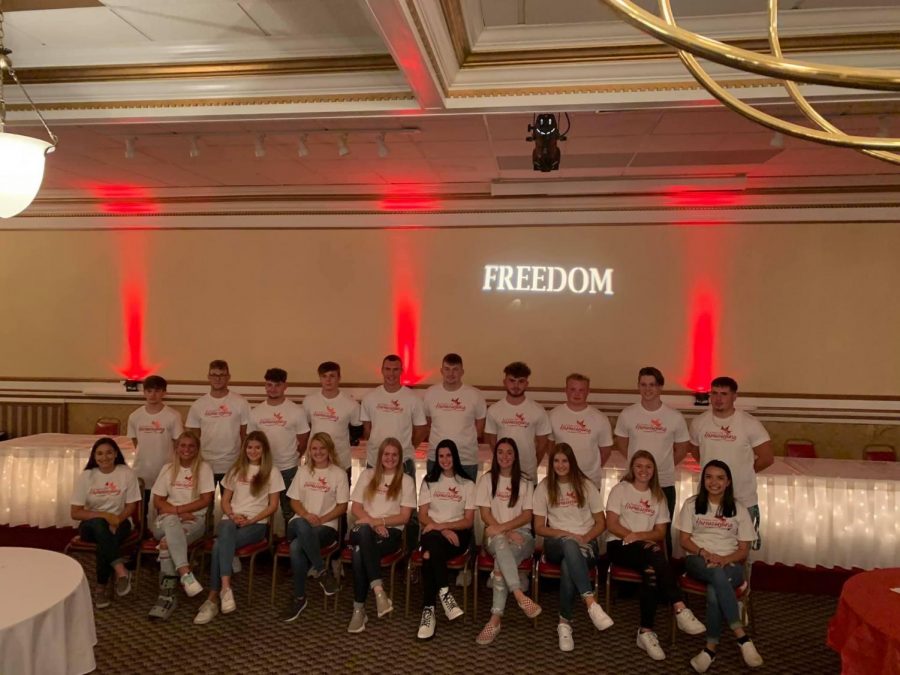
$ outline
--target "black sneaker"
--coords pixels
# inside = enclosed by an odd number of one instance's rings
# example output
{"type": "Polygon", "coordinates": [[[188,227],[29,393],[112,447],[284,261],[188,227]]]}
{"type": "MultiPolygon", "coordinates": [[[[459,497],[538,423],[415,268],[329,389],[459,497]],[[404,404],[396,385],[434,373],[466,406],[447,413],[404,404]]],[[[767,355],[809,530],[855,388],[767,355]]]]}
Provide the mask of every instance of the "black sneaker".
{"type": "Polygon", "coordinates": [[[307,600],[305,596],[299,598],[295,598],[283,613],[282,618],[283,622],[292,622],[296,620],[307,606],[307,600]]]}
{"type": "Polygon", "coordinates": [[[326,596],[333,596],[339,591],[340,587],[335,577],[328,573],[328,570],[324,570],[316,577],[326,596]]]}

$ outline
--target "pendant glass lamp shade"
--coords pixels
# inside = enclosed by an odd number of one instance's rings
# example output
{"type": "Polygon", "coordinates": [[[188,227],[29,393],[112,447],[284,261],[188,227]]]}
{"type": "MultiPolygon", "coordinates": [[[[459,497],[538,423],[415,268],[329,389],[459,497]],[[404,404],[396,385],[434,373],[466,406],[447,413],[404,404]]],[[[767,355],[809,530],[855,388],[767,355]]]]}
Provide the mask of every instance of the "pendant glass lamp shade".
{"type": "Polygon", "coordinates": [[[0,218],[10,218],[24,210],[34,199],[41,186],[44,170],[46,154],[53,151],[55,145],[42,140],[22,135],[0,132],[0,218]]]}

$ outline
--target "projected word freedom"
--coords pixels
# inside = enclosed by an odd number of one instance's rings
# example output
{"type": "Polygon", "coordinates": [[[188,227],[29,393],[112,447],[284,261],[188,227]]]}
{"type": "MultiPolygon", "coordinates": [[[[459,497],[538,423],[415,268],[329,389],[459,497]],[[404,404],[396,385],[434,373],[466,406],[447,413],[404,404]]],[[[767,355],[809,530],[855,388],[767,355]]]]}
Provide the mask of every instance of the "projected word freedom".
{"type": "Polygon", "coordinates": [[[506,265],[485,265],[482,291],[518,291],[555,293],[570,292],[576,294],[594,294],[613,295],[613,269],[607,267],[601,271],[593,267],[575,267],[568,269],[556,266],[506,265]]]}

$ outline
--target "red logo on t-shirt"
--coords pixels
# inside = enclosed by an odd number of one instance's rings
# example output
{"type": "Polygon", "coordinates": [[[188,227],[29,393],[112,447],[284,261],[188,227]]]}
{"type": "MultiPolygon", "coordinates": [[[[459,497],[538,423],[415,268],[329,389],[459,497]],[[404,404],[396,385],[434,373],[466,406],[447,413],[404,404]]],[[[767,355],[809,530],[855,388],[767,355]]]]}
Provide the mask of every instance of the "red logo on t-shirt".
{"type": "Polygon", "coordinates": [[[716,440],[733,442],[737,440],[736,435],[731,430],[729,425],[720,425],[718,431],[713,430],[705,432],[704,437],[711,440],[716,440]]]}
{"type": "Polygon", "coordinates": [[[95,495],[112,495],[119,494],[120,490],[116,483],[112,481],[106,481],[102,486],[96,487],[91,490],[91,493],[95,495]]]}
{"type": "Polygon", "coordinates": [[[209,417],[230,417],[232,413],[227,404],[220,404],[217,408],[209,409],[204,412],[204,416],[209,417]]]}
{"type": "Polygon", "coordinates": [[[513,417],[505,418],[501,420],[501,424],[505,426],[514,426],[526,428],[530,425],[526,418],[524,413],[516,412],[513,417]]]}
{"type": "Polygon", "coordinates": [[[165,431],[164,426],[157,420],[152,420],[149,425],[143,425],[139,426],[138,431],[141,433],[161,433],[165,431]]]}
{"type": "Polygon", "coordinates": [[[640,423],[636,424],[635,429],[638,431],[653,433],[665,433],[667,430],[660,419],[651,419],[649,424],[640,423]]]}
{"type": "Polygon", "coordinates": [[[330,488],[327,481],[327,477],[319,476],[316,481],[311,481],[307,480],[304,484],[304,487],[310,490],[322,492],[328,492],[330,488]]]}
{"type": "Polygon", "coordinates": [[[462,411],[466,411],[466,406],[461,402],[461,398],[451,398],[449,403],[441,402],[436,403],[435,407],[440,410],[462,411]]]}
{"type": "Polygon", "coordinates": [[[456,486],[450,486],[444,491],[438,491],[434,493],[434,498],[444,500],[457,502],[462,501],[462,495],[459,494],[459,488],[456,486]]]}
{"type": "Polygon", "coordinates": [[[377,409],[385,412],[398,413],[403,412],[403,408],[400,403],[398,399],[391,399],[390,404],[378,403],[376,407],[377,409]]]}
{"type": "Polygon", "coordinates": [[[559,429],[564,432],[576,433],[581,434],[587,434],[591,433],[591,429],[586,424],[584,420],[576,420],[576,425],[568,424],[562,424],[559,429]]]}
{"type": "Polygon", "coordinates": [[[325,412],[319,411],[315,411],[313,414],[314,417],[331,421],[337,421],[338,417],[336,409],[329,405],[325,405],[325,412]]]}
{"type": "Polygon", "coordinates": [[[653,515],[655,511],[648,499],[640,499],[637,504],[631,502],[625,503],[625,508],[632,512],[644,515],[653,515]]]}

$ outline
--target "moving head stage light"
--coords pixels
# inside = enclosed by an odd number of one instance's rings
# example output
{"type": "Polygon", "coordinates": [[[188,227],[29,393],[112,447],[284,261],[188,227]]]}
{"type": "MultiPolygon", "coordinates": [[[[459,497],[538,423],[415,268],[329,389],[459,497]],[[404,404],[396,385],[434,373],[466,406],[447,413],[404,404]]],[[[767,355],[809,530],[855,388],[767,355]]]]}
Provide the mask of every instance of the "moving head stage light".
{"type": "Polygon", "coordinates": [[[568,114],[564,112],[567,123],[567,128],[564,134],[560,132],[555,115],[548,113],[535,114],[533,123],[528,125],[528,131],[532,134],[525,140],[534,143],[534,149],[532,153],[533,167],[534,171],[549,172],[559,169],[561,153],[557,142],[567,140],[567,134],[570,128],[570,122],[568,114]]]}

